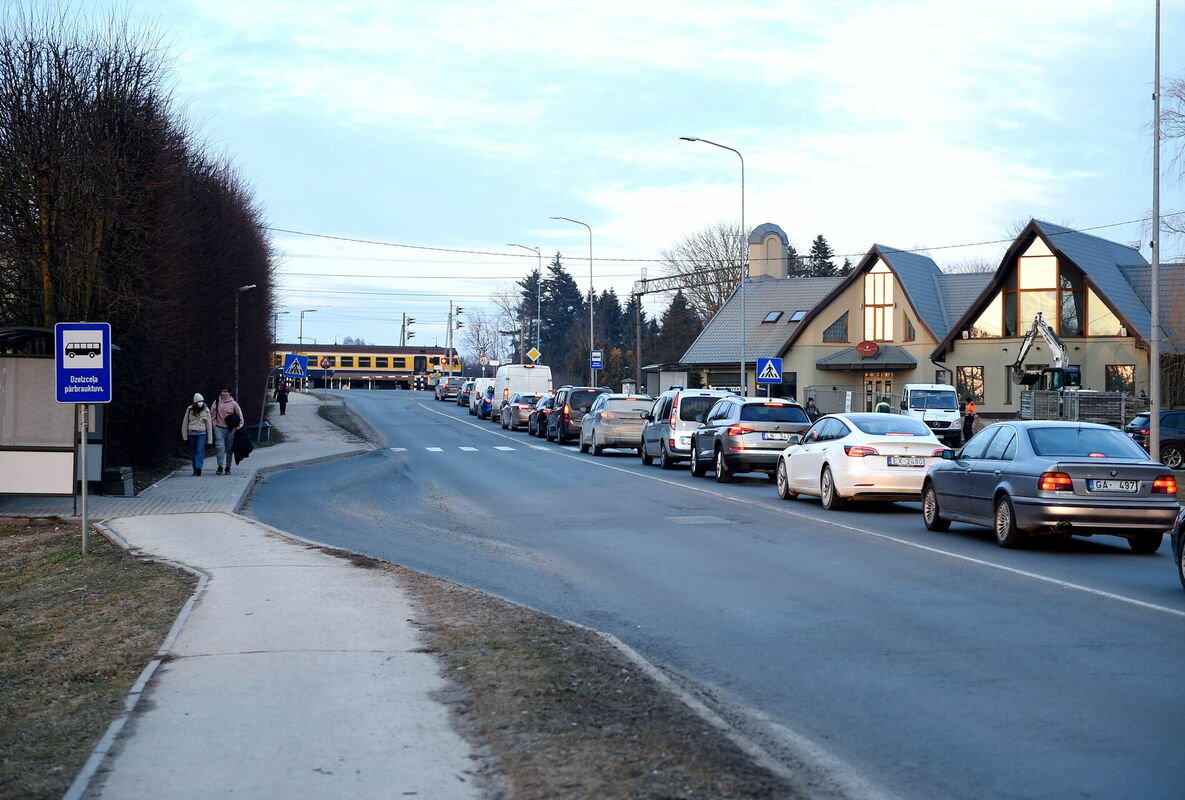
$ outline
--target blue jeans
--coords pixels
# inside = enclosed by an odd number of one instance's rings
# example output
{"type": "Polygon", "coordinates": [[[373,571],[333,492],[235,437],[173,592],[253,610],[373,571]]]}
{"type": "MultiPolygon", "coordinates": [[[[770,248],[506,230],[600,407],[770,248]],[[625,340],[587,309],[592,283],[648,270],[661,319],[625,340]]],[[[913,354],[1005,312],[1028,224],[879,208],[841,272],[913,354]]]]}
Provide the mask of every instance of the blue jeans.
{"type": "Polygon", "coordinates": [[[226,427],[222,427],[214,426],[214,440],[218,467],[229,469],[233,462],[233,442],[234,430],[226,427]]]}
{"type": "Polygon", "coordinates": [[[193,469],[200,470],[203,468],[206,448],[206,433],[197,433],[189,432],[187,440],[189,454],[192,464],[193,469]]]}

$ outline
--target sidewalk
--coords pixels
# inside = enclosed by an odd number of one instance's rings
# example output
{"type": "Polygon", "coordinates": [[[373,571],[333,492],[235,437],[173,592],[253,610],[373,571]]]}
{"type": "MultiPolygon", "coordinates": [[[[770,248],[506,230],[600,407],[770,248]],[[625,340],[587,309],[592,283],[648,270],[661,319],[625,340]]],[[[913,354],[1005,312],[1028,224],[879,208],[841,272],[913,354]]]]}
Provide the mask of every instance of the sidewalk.
{"type": "MultiPolygon", "coordinates": [[[[404,590],[388,574],[360,568],[304,542],[234,513],[259,470],[341,456],[372,449],[317,415],[317,399],[292,393],[287,414],[270,418],[287,441],[255,451],[228,476],[215,476],[212,464],[197,478],[186,467],[134,498],[94,498],[87,511],[132,550],[185,565],[206,576],[158,655],[129,697],[130,714],[113,724],[65,797],[118,799],[239,797],[330,798],[381,798],[409,796],[464,799],[481,797],[472,775],[480,769],[469,746],[451,729],[447,707],[432,697],[445,686],[436,661],[424,652],[411,619],[416,614],[404,590]]],[[[0,498],[0,516],[72,516],[71,498],[0,498]]]]}

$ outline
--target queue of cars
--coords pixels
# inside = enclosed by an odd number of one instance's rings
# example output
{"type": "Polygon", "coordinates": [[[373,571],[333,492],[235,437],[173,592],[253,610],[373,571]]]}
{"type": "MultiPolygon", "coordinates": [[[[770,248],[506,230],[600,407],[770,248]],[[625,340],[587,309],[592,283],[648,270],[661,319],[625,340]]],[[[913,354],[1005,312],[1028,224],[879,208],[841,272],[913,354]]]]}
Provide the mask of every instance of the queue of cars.
{"type": "Polygon", "coordinates": [[[730,482],[737,473],[762,473],[775,482],[780,498],[818,497],[824,510],[832,511],[860,501],[921,501],[923,525],[931,531],[946,531],[954,521],[990,528],[1001,547],[1016,548],[1038,535],[1121,536],[1135,553],[1156,553],[1170,528],[1174,563],[1185,588],[1185,513],[1177,499],[1177,480],[1167,465],[1152,460],[1134,437],[1107,425],[1061,421],[1002,421],[987,426],[956,450],[945,446],[928,425],[908,414],[838,413],[811,418],[801,404],[784,398],[743,397],[726,390],[674,388],[659,395],[613,393],[608,387],[563,386],[553,393],[521,392],[509,397],[492,417],[508,430],[524,426],[529,434],[562,444],[576,440],[581,450],[600,457],[609,448],[636,450],[645,466],[657,460],[665,470],[687,461],[695,478],[713,472],[718,482],[730,482]]]}

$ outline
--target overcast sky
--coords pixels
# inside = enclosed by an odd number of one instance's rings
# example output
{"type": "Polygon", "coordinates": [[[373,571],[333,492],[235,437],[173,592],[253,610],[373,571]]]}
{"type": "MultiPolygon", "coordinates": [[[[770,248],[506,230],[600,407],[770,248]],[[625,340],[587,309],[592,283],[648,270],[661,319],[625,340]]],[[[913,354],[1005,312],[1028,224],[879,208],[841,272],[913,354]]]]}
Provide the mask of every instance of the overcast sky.
{"type": "MultiPolygon", "coordinates": [[[[371,245],[274,232],[280,263],[280,340],[295,341],[301,308],[305,338],[326,344],[350,335],[377,344],[397,343],[402,312],[416,317],[417,344],[442,344],[449,299],[474,311],[536,266],[536,256],[506,243],[541,247],[545,263],[558,249],[583,290],[589,285],[588,233],[584,227],[547,218],[563,215],[592,226],[595,286],[622,295],[662,251],[708,224],[740,221],[740,161],[733,153],[678,137],[702,137],[736,148],[745,156],[745,227],[776,222],[802,252],[819,233],[855,262],[874,242],[911,250],[1006,239],[1017,223],[1035,217],[1083,228],[1137,220],[1150,215],[1154,0],[1003,0],[972,4],[938,0],[818,2],[498,2],[374,0],[122,0],[118,8],[162,33],[175,60],[176,95],[196,130],[237,165],[274,228],[441,250],[371,245]]],[[[1163,0],[1162,71],[1166,79],[1185,74],[1185,0],[1163,0]]],[[[1004,244],[929,250],[941,267],[969,259],[999,260],[1004,244]]],[[[1183,183],[1167,173],[1167,153],[1161,212],[1185,210],[1183,183]]],[[[1092,231],[1127,244],[1149,239],[1137,224],[1092,231]]]]}

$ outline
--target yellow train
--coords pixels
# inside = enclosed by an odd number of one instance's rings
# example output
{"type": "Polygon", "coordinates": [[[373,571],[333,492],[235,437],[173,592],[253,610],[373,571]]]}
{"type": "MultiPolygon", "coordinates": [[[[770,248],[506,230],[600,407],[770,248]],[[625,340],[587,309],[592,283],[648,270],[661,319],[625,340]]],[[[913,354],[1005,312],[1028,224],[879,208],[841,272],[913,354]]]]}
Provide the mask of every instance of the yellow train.
{"type": "Polygon", "coordinates": [[[300,346],[292,344],[276,344],[273,356],[274,375],[280,376],[286,357],[293,353],[308,357],[308,379],[313,388],[392,389],[429,388],[431,376],[436,373],[448,374],[451,359],[453,373],[461,374],[461,361],[455,350],[441,347],[410,347],[371,345],[328,345],[300,346]]]}

